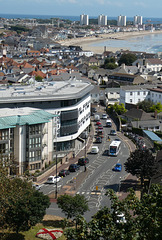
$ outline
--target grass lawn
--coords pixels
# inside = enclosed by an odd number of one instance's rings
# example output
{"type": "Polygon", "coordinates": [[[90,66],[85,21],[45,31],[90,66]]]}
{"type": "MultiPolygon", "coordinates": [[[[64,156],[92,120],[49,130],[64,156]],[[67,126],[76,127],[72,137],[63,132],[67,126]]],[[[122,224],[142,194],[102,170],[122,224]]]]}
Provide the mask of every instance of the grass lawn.
{"type": "MultiPolygon", "coordinates": [[[[36,237],[35,237],[37,232],[42,228],[46,228],[50,229],[55,228],[62,230],[63,230],[62,228],[64,224],[63,220],[65,219],[56,216],[46,215],[45,216],[42,223],[40,223],[33,227],[28,231],[24,232],[21,232],[18,234],[10,232],[11,233],[5,233],[3,236],[0,232],[0,239],[9,240],[36,240],[41,239],[36,237]]],[[[65,236],[63,235],[57,240],[66,240],[65,236]]]]}

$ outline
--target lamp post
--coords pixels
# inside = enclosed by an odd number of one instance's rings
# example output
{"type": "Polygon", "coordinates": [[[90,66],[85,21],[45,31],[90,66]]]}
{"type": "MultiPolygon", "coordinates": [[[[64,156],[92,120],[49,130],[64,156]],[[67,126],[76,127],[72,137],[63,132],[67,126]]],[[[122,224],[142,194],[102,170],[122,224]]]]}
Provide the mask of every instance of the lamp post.
{"type": "MultiPolygon", "coordinates": [[[[87,137],[87,132],[86,130],[85,139],[85,160],[86,158],[86,154],[87,156],[86,149],[87,137]]],[[[86,163],[85,161],[85,166],[84,171],[86,171],[86,163]]]]}
{"type": "MultiPolygon", "coordinates": [[[[55,199],[57,199],[57,192],[58,194],[57,189],[57,152],[56,155],[56,184],[55,195],[55,199]]],[[[56,152],[57,150],[57,143],[56,145],[56,152]]]]}

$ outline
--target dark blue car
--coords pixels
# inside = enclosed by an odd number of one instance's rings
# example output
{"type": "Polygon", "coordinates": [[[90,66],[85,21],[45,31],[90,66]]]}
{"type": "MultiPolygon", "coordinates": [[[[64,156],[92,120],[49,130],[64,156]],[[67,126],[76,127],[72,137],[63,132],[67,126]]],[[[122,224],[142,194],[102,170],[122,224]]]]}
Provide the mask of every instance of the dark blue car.
{"type": "Polygon", "coordinates": [[[80,166],[76,164],[71,164],[69,167],[69,171],[71,172],[75,172],[79,170],[80,168],[80,166]]]}

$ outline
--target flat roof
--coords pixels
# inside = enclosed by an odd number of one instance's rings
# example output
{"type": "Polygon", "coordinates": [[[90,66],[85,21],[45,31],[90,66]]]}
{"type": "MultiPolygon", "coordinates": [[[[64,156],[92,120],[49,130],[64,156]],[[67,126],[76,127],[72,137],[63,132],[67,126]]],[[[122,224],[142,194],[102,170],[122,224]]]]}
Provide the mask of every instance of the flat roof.
{"type": "Polygon", "coordinates": [[[82,97],[93,89],[93,84],[92,86],[90,82],[84,82],[80,80],[68,80],[68,81],[38,82],[34,84],[25,86],[23,85],[14,85],[8,86],[4,85],[0,86],[0,103],[9,103],[26,102],[51,101],[64,100],[78,98],[82,97]]]}
{"type": "Polygon", "coordinates": [[[155,141],[162,142],[162,139],[156,135],[156,134],[151,131],[145,130],[142,131],[153,141],[155,141]]]}
{"type": "Polygon", "coordinates": [[[30,112],[30,108],[27,108],[27,111],[25,115],[25,108],[15,109],[13,110],[8,108],[8,111],[6,108],[3,114],[3,109],[0,110],[0,129],[14,128],[17,125],[31,125],[44,123],[49,122],[51,118],[52,118],[58,115],[56,115],[43,110],[39,110],[32,108],[30,112]],[[7,110],[7,115],[5,115],[6,113],[7,110]]]}

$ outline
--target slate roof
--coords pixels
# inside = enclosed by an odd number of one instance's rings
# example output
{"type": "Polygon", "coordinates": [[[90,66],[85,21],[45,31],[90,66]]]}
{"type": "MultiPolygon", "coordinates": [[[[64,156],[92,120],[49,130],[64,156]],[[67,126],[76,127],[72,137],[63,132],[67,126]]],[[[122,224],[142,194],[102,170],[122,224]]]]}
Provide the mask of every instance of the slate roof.
{"type": "Polygon", "coordinates": [[[133,108],[129,110],[124,114],[122,114],[128,118],[132,118],[142,120],[154,119],[153,118],[150,113],[147,113],[141,109],[137,109],[133,108]]]}

